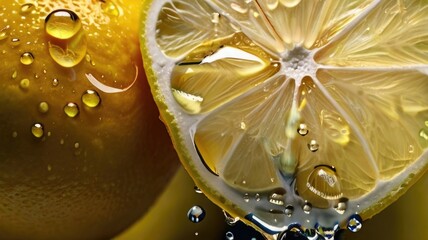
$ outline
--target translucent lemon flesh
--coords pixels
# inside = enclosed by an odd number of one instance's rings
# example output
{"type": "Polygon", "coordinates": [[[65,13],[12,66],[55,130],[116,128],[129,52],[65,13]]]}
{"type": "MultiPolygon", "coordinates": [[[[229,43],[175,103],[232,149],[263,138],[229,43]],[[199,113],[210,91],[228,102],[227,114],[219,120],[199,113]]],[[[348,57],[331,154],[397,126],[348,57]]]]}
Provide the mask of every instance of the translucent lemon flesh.
{"type": "Polygon", "coordinates": [[[190,174],[211,199],[227,210],[247,218],[259,228],[272,235],[287,229],[289,224],[297,222],[306,228],[326,227],[333,228],[336,223],[345,223],[355,213],[368,217],[379,211],[405,191],[406,187],[426,171],[428,139],[428,30],[428,1],[396,1],[367,0],[351,1],[256,1],[192,1],[154,1],[143,14],[145,21],[142,46],[153,90],[156,96],[183,162],[190,174]]]}

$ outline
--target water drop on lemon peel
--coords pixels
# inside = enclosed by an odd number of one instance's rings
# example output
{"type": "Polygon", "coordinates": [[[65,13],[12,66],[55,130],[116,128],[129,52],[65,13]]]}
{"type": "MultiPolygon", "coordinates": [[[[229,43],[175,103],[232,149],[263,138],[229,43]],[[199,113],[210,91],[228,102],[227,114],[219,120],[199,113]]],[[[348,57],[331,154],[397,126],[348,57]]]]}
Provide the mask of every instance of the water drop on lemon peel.
{"type": "Polygon", "coordinates": [[[338,4],[327,1],[250,1],[234,2],[219,0],[195,4],[182,0],[168,1],[148,1],[142,17],[142,49],[146,71],[162,117],[169,130],[184,166],[207,197],[231,214],[240,218],[271,237],[288,230],[290,224],[299,222],[303,233],[308,229],[316,229],[318,234],[330,239],[337,226],[346,229],[350,216],[356,212],[364,219],[370,218],[402,195],[410,185],[426,172],[428,143],[424,128],[427,119],[428,99],[425,93],[428,89],[428,52],[414,38],[428,40],[428,35],[417,30],[428,22],[427,16],[410,14],[428,8],[425,2],[416,4],[406,1],[385,1],[377,0],[338,4]],[[273,189],[285,188],[284,201],[271,194],[273,189]],[[276,206],[293,206],[294,210],[291,215],[276,206]],[[249,197],[256,193],[266,196],[258,202],[249,197]],[[397,48],[385,47],[387,42],[397,44],[397,48]],[[221,13],[221,17],[213,19],[215,13],[221,13]],[[401,24],[392,19],[402,19],[401,24]]]}
{"type": "MultiPolygon", "coordinates": [[[[145,79],[138,40],[138,26],[140,1],[122,0],[113,2],[124,11],[118,18],[104,13],[100,1],[34,0],[2,0],[0,10],[1,21],[0,28],[0,77],[0,132],[4,133],[0,139],[1,172],[0,177],[0,239],[112,239],[148,211],[179,165],[163,125],[159,121],[159,114],[145,79]],[[49,53],[49,42],[67,51],[67,45],[56,44],[57,40],[72,43],[82,30],[86,40],[86,52],[97,65],[82,61],[72,67],[65,67],[57,63],[49,53]],[[80,18],[81,27],[73,37],[66,39],[60,39],[47,33],[45,27],[45,20],[52,11],[66,9],[73,12],[80,18]],[[111,94],[100,93],[102,100],[97,107],[91,108],[84,103],[94,106],[97,101],[81,99],[87,89],[99,91],[86,79],[86,74],[91,74],[104,84],[121,89],[135,83],[128,91],[111,94]],[[63,108],[69,101],[79,105],[79,114],[74,118],[67,117],[63,108]],[[31,64],[24,65],[27,61],[26,56],[21,60],[22,53],[31,53],[34,58],[31,64]],[[34,6],[22,12],[23,4],[32,2],[34,6]],[[136,77],[136,68],[140,74],[136,77]]],[[[76,49],[68,43],[68,49],[76,49]]]]}

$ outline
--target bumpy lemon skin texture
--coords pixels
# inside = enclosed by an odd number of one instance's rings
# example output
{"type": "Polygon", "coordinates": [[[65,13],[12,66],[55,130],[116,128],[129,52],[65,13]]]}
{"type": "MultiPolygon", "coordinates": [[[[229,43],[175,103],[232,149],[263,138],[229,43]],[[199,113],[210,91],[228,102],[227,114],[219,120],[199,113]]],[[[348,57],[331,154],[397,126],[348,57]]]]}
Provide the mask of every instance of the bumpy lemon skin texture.
{"type": "MultiPolygon", "coordinates": [[[[88,37],[88,52],[92,61],[84,60],[72,68],[65,68],[57,64],[49,55],[43,21],[31,23],[31,19],[39,17],[38,13],[21,18],[19,4],[12,0],[3,1],[3,17],[9,26],[8,37],[0,42],[1,61],[0,76],[0,159],[0,239],[108,239],[120,233],[146,212],[172,176],[179,164],[166,132],[158,118],[159,114],[152,98],[144,73],[138,42],[138,27],[134,23],[138,21],[139,11],[133,11],[141,6],[139,1],[120,1],[123,11],[121,18],[97,29],[86,23],[85,30],[88,37]],[[129,90],[121,93],[106,93],[94,87],[84,75],[90,73],[106,85],[121,88],[131,85],[138,71],[137,80],[129,90]],[[95,108],[85,107],[80,98],[87,89],[97,90],[101,98],[101,104],[95,108]],[[79,114],[72,119],[64,113],[64,106],[71,101],[79,106],[79,114]],[[35,61],[29,65],[21,64],[20,57],[23,52],[32,52],[35,61]],[[43,126],[43,136],[35,137],[30,128],[38,122],[43,126]],[[41,102],[46,102],[49,106],[47,111],[38,109],[41,102]],[[119,29],[123,32],[115,37],[108,36],[119,29]],[[21,43],[17,45],[12,44],[12,38],[19,38],[21,43]],[[28,79],[29,85],[20,85],[22,79],[28,79]]],[[[64,7],[60,1],[49,1],[54,9],[64,7]]],[[[80,16],[83,22],[87,16],[80,16]]]]}

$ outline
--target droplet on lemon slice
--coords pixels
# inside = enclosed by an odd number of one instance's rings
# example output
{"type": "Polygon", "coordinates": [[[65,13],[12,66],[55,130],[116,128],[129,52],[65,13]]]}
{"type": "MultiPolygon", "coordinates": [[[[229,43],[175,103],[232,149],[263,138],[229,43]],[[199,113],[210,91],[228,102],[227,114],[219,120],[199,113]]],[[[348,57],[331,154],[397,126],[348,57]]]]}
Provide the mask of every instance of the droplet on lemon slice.
{"type": "Polygon", "coordinates": [[[222,0],[205,1],[189,0],[165,0],[161,1],[148,1],[143,13],[142,50],[153,93],[184,165],[200,189],[214,202],[227,211],[273,238],[299,224],[299,231],[309,235],[313,233],[327,237],[339,229],[355,225],[355,219],[367,219],[380,211],[396,199],[426,171],[428,162],[427,154],[428,140],[428,38],[428,2],[400,0],[395,1],[367,0],[350,1],[222,0]]]}

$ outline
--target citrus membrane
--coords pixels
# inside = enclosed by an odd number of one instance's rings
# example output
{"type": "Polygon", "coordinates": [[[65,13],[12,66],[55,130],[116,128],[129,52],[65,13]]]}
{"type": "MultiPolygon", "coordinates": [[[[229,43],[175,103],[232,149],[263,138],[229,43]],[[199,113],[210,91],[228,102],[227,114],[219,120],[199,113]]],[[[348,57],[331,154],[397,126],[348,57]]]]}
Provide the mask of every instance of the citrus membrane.
{"type": "Polygon", "coordinates": [[[275,239],[282,232],[292,229],[316,229],[315,233],[326,237],[340,227],[348,227],[352,232],[361,229],[361,221],[374,215],[396,199],[427,170],[428,125],[428,30],[428,1],[399,0],[395,1],[367,0],[345,1],[265,0],[210,0],[161,0],[147,2],[142,15],[142,50],[147,74],[163,120],[167,126],[183,164],[198,186],[211,200],[230,213],[275,239]]]}

